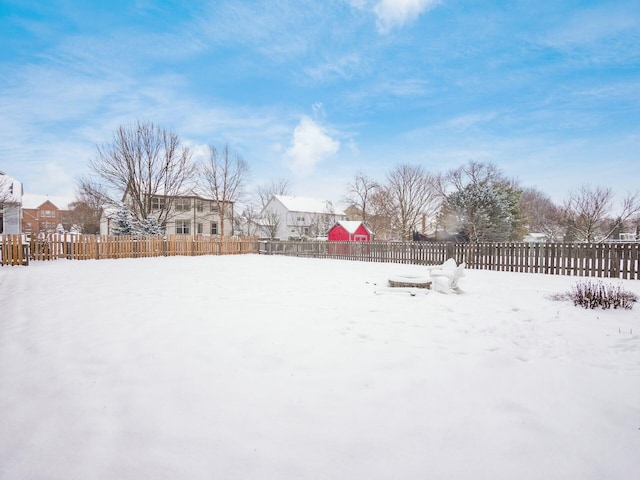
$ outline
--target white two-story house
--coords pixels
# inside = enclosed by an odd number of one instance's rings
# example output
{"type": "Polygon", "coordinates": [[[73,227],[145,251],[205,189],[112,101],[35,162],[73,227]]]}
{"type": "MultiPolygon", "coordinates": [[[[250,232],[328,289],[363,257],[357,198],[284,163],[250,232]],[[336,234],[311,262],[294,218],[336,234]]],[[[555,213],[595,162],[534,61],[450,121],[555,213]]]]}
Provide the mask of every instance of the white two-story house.
{"type": "MultiPolygon", "coordinates": [[[[173,197],[169,203],[166,197],[158,195],[151,198],[151,206],[152,214],[162,221],[161,227],[166,235],[178,234],[183,235],[222,235],[221,222],[221,217],[218,211],[218,202],[195,193],[191,192],[184,195],[173,197]]],[[[112,234],[113,222],[116,209],[106,208],[101,219],[100,232],[103,236],[112,234]]],[[[224,224],[224,236],[233,236],[233,202],[227,202],[224,224]]],[[[123,202],[127,203],[126,195],[123,202]]]]}
{"type": "Polygon", "coordinates": [[[334,206],[331,201],[321,200],[307,197],[278,195],[274,195],[261,212],[261,232],[264,237],[285,240],[313,239],[321,236],[325,236],[330,227],[338,221],[346,220],[347,216],[342,210],[334,206]]]}

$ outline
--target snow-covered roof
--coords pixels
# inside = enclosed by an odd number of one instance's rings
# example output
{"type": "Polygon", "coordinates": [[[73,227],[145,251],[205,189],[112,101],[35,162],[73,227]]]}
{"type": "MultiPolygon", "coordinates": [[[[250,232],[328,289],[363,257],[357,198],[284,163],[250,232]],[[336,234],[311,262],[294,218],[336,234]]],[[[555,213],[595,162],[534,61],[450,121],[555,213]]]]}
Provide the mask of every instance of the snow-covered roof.
{"type": "Polygon", "coordinates": [[[330,201],[317,199],[308,197],[278,195],[273,196],[283,204],[288,211],[295,212],[301,212],[323,214],[347,215],[342,210],[333,205],[330,201]]]}
{"type": "Polygon", "coordinates": [[[61,196],[53,195],[55,196],[28,193],[23,196],[23,208],[35,209],[38,208],[48,200],[60,209],[64,210],[68,209],[70,203],[74,202],[74,198],[70,196],[61,196]]]}
{"type": "Polygon", "coordinates": [[[338,224],[342,226],[349,234],[354,234],[358,228],[359,228],[362,224],[367,231],[368,231],[367,227],[363,225],[362,221],[339,221],[335,224],[338,224]]]}

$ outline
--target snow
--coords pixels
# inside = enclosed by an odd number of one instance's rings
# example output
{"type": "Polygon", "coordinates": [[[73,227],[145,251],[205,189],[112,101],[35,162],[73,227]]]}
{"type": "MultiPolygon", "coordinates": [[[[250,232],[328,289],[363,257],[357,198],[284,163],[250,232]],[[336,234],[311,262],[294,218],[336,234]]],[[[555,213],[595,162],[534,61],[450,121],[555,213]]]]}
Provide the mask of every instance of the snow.
{"type": "Polygon", "coordinates": [[[36,209],[38,208],[47,201],[51,202],[60,209],[68,209],[69,205],[75,201],[74,197],[68,196],[44,195],[29,193],[25,193],[22,198],[22,204],[23,208],[36,209]]]}
{"type": "Polygon", "coordinates": [[[338,221],[337,224],[341,225],[347,232],[351,234],[355,234],[355,233],[360,226],[363,225],[366,230],[367,227],[361,222],[363,221],[348,221],[344,220],[346,221],[338,221]]]}
{"type": "MultiPolygon", "coordinates": [[[[629,311],[586,310],[549,299],[549,294],[567,291],[577,279],[570,277],[467,270],[458,295],[429,292],[414,296],[382,288],[390,275],[424,275],[420,266],[249,255],[85,261],[32,262],[28,267],[0,267],[0,479],[426,479],[630,479],[640,468],[640,305],[629,311]]],[[[640,294],[640,282],[625,281],[623,287],[640,294]]]]}

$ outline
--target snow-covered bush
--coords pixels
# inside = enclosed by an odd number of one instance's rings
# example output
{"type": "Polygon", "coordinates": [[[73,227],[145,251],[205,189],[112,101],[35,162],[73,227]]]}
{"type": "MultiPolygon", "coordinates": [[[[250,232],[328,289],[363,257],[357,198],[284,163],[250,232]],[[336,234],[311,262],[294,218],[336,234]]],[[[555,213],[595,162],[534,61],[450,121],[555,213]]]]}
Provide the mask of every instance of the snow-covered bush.
{"type": "Polygon", "coordinates": [[[159,235],[163,234],[162,228],[158,222],[158,218],[153,215],[149,215],[142,223],[141,221],[139,233],[143,235],[159,235]]]}
{"type": "Polygon", "coordinates": [[[113,221],[112,233],[115,235],[136,235],[139,231],[139,225],[129,208],[125,204],[121,203],[117,205],[117,209],[113,221]]]}
{"type": "Polygon", "coordinates": [[[625,290],[619,285],[605,284],[602,280],[597,281],[585,280],[576,283],[572,288],[570,292],[554,296],[555,299],[567,299],[572,301],[574,305],[589,309],[594,309],[598,307],[605,309],[613,308],[617,309],[621,308],[630,310],[638,299],[637,295],[632,292],[625,290]]]}

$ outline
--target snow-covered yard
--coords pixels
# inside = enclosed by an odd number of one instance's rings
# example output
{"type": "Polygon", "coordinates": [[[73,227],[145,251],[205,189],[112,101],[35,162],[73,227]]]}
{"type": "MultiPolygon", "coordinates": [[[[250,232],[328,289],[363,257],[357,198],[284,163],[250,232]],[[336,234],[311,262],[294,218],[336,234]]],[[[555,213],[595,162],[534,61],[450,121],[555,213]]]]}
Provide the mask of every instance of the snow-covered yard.
{"type": "MultiPolygon", "coordinates": [[[[589,311],[546,298],[548,294],[567,291],[577,278],[467,270],[461,295],[373,293],[391,274],[419,274],[418,266],[248,255],[219,257],[184,257],[126,260],[34,262],[28,267],[0,267],[0,479],[404,479],[631,479],[640,473],[640,304],[630,311],[589,311]]],[[[640,282],[626,281],[623,287],[640,294],[640,282]]]]}

